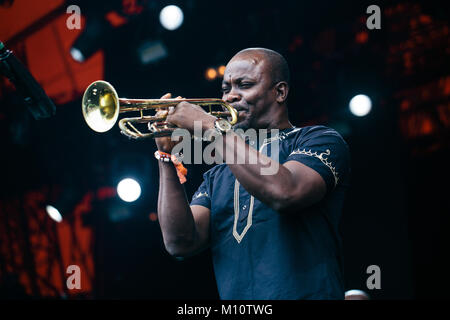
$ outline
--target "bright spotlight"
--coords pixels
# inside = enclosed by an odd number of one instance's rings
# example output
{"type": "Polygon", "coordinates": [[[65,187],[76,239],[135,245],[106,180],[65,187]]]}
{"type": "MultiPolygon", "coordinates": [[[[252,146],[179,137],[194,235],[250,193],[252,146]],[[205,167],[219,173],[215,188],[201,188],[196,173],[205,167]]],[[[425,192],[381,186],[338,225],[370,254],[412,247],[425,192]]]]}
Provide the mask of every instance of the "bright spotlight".
{"type": "Polygon", "coordinates": [[[222,66],[218,67],[218,74],[221,76],[223,76],[226,68],[224,65],[220,65],[222,66]]]}
{"type": "Polygon", "coordinates": [[[350,110],[355,116],[362,117],[368,114],[371,110],[372,104],[371,100],[368,96],[361,94],[357,95],[350,100],[349,106],[350,110]]]}
{"type": "Polygon", "coordinates": [[[217,75],[217,71],[213,68],[208,68],[205,73],[205,76],[207,80],[211,81],[215,79],[216,79],[217,75]]]}
{"type": "Polygon", "coordinates": [[[62,221],[62,216],[59,211],[59,210],[54,207],[50,205],[47,205],[46,208],[46,210],[51,219],[52,219],[58,223],[62,221]]]}
{"type": "Polygon", "coordinates": [[[117,186],[117,192],[120,198],[124,201],[128,202],[132,202],[138,199],[141,193],[141,188],[138,182],[133,179],[129,178],[126,178],[119,182],[117,186]]]}
{"type": "Polygon", "coordinates": [[[159,18],[161,23],[163,27],[169,30],[174,30],[180,27],[183,22],[183,13],[181,9],[177,6],[173,5],[170,5],[165,7],[161,10],[159,18]]]}
{"type": "Polygon", "coordinates": [[[78,62],[84,62],[85,59],[84,56],[81,51],[77,48],[72,47],[70,50],[70,53],[73,59],[78,62]]]}

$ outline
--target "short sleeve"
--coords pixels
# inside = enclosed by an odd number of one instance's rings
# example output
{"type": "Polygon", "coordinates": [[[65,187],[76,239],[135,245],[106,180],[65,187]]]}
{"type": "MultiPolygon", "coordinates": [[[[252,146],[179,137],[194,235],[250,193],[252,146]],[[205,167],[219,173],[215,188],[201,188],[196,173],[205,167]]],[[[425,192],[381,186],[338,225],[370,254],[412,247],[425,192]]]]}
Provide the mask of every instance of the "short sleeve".
{"type": "Polygon", "coordinates": [[[311,128],[297,140],[294,150],[291,152],[286,161],[294,160],[300,162],[318,172],[324,180],[327,186],[327,192],[331,191],[340,183],[344,183],[345,178],[348,174],[350,169],[350,159],[348,145],[340,135],[334,129],[321,126],[311,128]]]}
{"type": "Polygon", "coordinates": [[[205,207],[211,209],[210,188],[210,180],[209,171],[203,175],[204,180],[200,186],[194,194],[191,201],[190,205],[200,205],[205,207]]]}

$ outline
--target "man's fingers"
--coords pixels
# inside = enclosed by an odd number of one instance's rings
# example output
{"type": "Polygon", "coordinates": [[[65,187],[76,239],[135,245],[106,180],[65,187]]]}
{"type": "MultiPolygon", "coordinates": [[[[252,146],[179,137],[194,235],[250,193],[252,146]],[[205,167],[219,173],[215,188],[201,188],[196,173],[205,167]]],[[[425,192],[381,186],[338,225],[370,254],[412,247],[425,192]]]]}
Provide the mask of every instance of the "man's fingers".
{"type": "MultiPolygon", "coordinates": [[[[158,117],[167,115],[168,111],[167,109],[158,108],[154,110],[156,111],[156,112],[155,116],[159,116],[158,117]]],[[[171,99],[172,96],[171,93],[166,93],[159,99],[171,99]]]]}
{"type": "Polygon", "coordinates": [[[156,116],[158,117],[167,115],[168,111],[165,109],[156,109],[158,110],[155,115],[156,116]]]}
{"type": "MultiPolygon", "coordinates": [[[[176,108],[172,106],[168,108],[168,113],[169,115],[173,114],[173,113],[175,109],[176,108]]],[[[183,97],[179,96],[175,98],[177,100],[184,99],[183,97]]]]}

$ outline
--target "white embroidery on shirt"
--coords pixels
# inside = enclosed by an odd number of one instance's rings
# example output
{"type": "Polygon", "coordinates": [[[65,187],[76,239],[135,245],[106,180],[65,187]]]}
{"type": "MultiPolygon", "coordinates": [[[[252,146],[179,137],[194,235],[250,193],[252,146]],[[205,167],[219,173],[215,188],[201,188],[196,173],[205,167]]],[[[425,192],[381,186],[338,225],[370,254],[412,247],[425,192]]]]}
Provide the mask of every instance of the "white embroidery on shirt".
{"type": "Polygon", "coordinates": [[[252,223],[252,218],[254,202],[254,198],[255,197],[251,196],[250,201],[249,213],[248,213],[246,226],[244,228],[241,234],[240,235],[237,231],[237,226],[239,215],[239,208],[240,210],[239,203],[239,182],[236,178],[235,182],[234,199],[234,210],[235,212],[233,230],[233,235],[237,241],[239,243],[240,243],[248,230],[251,227],[252,223]]]}
{"type": "MultiPolygon", "coordinates": [[[[237,226],[239,215],[240,208],[239,205],[239,188],[240,182],[235,178],[234,201],[234,216],[233,235],[239,244],[240,243],[249,229],[252,225],[252,219],[254,203],[254,198],[251,194],[250,197],[249,212],[247,216],[247,222],[245,228],[240,235],[237,231],[237,226]]],[[[274,137],[266,139],[264,139],[262,144],[258,151],[262,154],[264,147],[277,140],[283,140],[287,138],[291,134],[297,132],[302,128],[294,128],[294,129],[287,133],[282,132],[278,134],[274,137]]]]}
{"type": "Polygon", "coordinates": [[[202,196],[210,198],[209,197],[209,196],[207,192],[199,192],[198,194],[194,196],[194,200],[195,199],[202,197],[202,196]]]}
{"type": "Polygon", "coordinates": [[[317,152],[313,152],[310,150],[306,151],[306,149],[302,150],[298,149],[294,151],[289,155],[300,154],[316,157],[330,169],[334,177],[335,181],[335,187],[337,184],[339,179],[338,175],[340,175],[336,171],[335,167],[332,166],[332,163],[327,161],[329,159],[324,157],[324,155],[328,156],[331,154],[329,149],[328,149],[324,152],[318,154],[317,152]]]}

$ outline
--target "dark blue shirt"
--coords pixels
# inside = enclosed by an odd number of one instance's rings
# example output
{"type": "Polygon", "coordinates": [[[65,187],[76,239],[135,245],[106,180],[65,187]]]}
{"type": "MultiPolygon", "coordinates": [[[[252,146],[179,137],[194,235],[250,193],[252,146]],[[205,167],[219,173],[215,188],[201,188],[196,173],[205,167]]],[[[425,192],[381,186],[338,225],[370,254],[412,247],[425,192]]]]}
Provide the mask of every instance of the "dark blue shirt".
{"type": "MultiPolygon", "coordinates": [[[[211,248],[215,273],[219,294],[222,299],[344,299],[341,238],[338,229],[345,193],[349,183],[350,165],[348,145],[335,130],[322,126],[284,129],[275,138],[279,143],[279,162],[298,161],[318,172],[326,182],[327,188],[326,196],[317,204],[292,214],[281,215],[249,194],[238,182],[226,164],[217,165],[204,174],[204,181],[192,198],[191,205],[199,205],[209,208],[211,212],[210,227],[211,248]]],[[[271,142],[264,141],[261,152],[270,155],[271,142]]]]}

